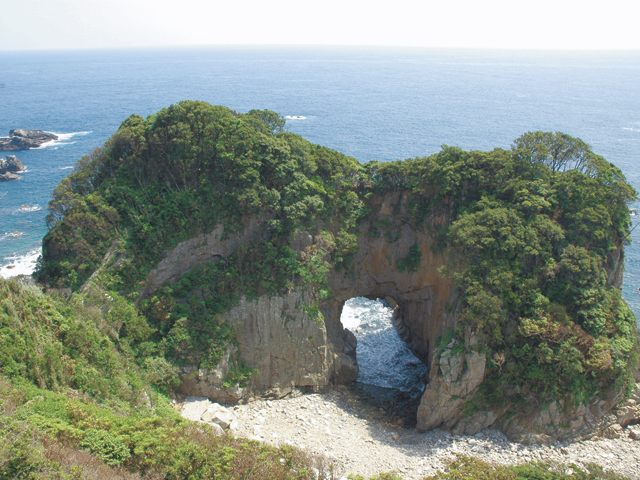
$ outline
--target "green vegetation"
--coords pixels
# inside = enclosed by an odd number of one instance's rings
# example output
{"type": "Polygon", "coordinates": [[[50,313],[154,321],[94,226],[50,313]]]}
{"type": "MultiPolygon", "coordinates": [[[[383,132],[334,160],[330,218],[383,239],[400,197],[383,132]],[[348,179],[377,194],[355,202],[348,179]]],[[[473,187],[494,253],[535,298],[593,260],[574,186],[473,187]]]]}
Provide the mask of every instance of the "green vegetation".
{"type": "Polygon", "coordinates": [[[448,466],[446,470],[434,476],[427,477],[423,480],[570,480],[626,480],[624,476],[608,472],[604,472],[602,468],[594,464],[589,464],[586,470],[581,469],[574,465],[569,467],[561,465],[555,465],[539,462],[514,466],[494,466],[480,460],[464,456],[460,456],[448,466]]]}
{"type": "Polygon", "coordinates": [[[244,295],[248,297],[286,292],[296,285],[312,290],[314,301],[307,310],[316,317],[318,301],[325,296],[325,256],[329,255],[337,265],[347,267],[358,247],[353,231],[364,205],[352,187],[361,167],[355,159],[310,143],[293,134],[282,132],[283,119],[272,111],[252,111],[242,116],[228,109],[199,102],[181,102],[145,119],[135,115],[128,118],[104,147],[79,160],[73,173],[55,189],[48,219],[51,230],[45,238],[38,280],[52,287],[78,290],[99,267],[107,251],[112,259],[91,281],[102,290],[135,300],[146,274],[178,243],[224,223],[226,236],[243,228],[243,221],[250,217],[260,218],[264,231],[221,262],[210,262],[200,265],[174,284],[139,302],[140,309],[152,330],[145,351],[178,364],[214,365],[235,335],[220,317],[244,295]],[[288,245],[298,229],[312,230],[327,224],[325,249],[316,249],[301,259],[288,245]]]}
{"type": "Polygon", "coordinates": [[[43,389],[54,390],[72,388],[97,400],[109,402],[113,408],[142,402],[144,383],[140,380],[144,371],[136,365],[134,356],[126,353],[131,342],[136,338],[134,333],[119,335],[136,322],[145,323],[133,310],[131,317],[121,316],[118,320],[119,325],[109,322],[114,312],[110,310],[103,315],[99,310],[85,305],[86,298],[78,293],[67,302],[58,296],[44,295],[38,288],[0,279],[0,371],[4,377],[29,381],[43,389]]]}
{"type": "Polygon", "coordinates": [[[93,402],[90,398],[75,398],[72,391],[61,394],[43,390],[27,385],[12,385],[0,376],[0,479],[96,479],[216,479],[235,480],[240,478],[253,479],[289,480],[315,479],[312,460],[292,447],[276,448],[227,436],[214,437],[206,425],[199,425],[182,419],[170,408],[167,397],[157,396],[153,409],[142,408],[127,415],[118,414],[93,402]]]}
{"type": "MultiPolygon", "coordinates": [[[[389,226],[367,216],[371,201],[399,192],[408,198],[407,221],[430,232],[436,249],[449,260],[442,274],[454,280],[461,293],[462,310],[456,338],[461,340],[467,328],[477,333],[489,361],[488,375],[476,400],[477,406],[499,403],[522,413],[561,397],[575,404],[589,401],[598,391],[629,388],[638,356],[637,328],[634,317],[615,286],[614,268],[628,237],[630,221],[627,203],[637,196],[620,171],[579,140],[560,133],[530,132],[515,141],[511,150],[469,151],[446,146],[436,155],[396,162],[359,164],[356,160],[283,131],[283,119],[271,111],[252,111],[245,115],[201,102],[181,102],[145,119],[134,115],[127,119],[105,146],[80,160],[73,173],[56,188],[48,217],[51,230],[45,238],[37,279],[50,287],[85,295],[87,279],[97,295],[109,294],[126,314],[111,341],[164,390],[171,387],[173,366],[185,364],[213,366],[236,335],[223,316],[242,297],[281,294],[300,287],[312,293],[305,311],[321,321],[319,307],[330,295],[325,275],[332,269],[348,271],[357,252],[359,228],[390,243],[400,238],[389,226]],[[223,260],[202,263],[174,283],[139,299],[147,273],[177,244],[222,224],[227,238],[243,230],[250,218],[261,225],[255,236],[223,260]],[[299,253],[289,247],[299,230],[307,230],[315,236],[314,245],[299,253]]],[[[406,256],[395,260],[396,269],[410,273],[421,270],[421,246],[413,245],[406,256]]],[[[232,381],[245,381],[251,372],[239,366],[232,381]]]]}
{"type": "Polygon", "coordinates": [[[166,380],[166,361],[150,357],[144,362],[134,356],[129,344],[138,337],[116,334],[130,328],[135,319],[122,317],[126,322],[118,327],[112,321],[118,300],[108,300],[113,309],[106,309],[90,295],[77,294],[67,301],[57,296],[45,295],[38,288],[0,279],[0,479],[169,478],[212,479],[313,479],[312,460],[291,447],[274,448],[226,436],[214,437],[206,424],[198,425],[182,419],[170,406],[168,397],[150,385],[159,378],[166,380]]]}
{"type": "Polygon", "coordinates": [[[422,254],[420,250],[418,245],[414,245],[410,247],[407,257],[401,258],[396,260],[396,270],[401,273],[407,271],[412,273],[417,271],[420,265],[422,254]]]}
{"type": "Polygon", "coordinates": [[[526,134],[516,140],[511,151],[467,152],[450,146],[430,157],[391,163],[371,163],[364,166],[371,180],[370,190],[376,194],[402,190],[412,195],[410,210],[415,222],[430,230],[436,239],[436,244],[450,259],[442,274],[455,280],[462,294],[463,308],[456,338],[463,338],[466,327],[477,332],[490,358],[488,375],[476,400],[477,406],[505,403],[520,413],[560,397],[576,404],[589,401],[597,391],[630,386],[638,355],[638,341],[635,317],[608,278],[628,236],[630,222],[627,204],[637,195],[618,169],[593,153],[585,143],[566,135],[537,132],[526,134]],[[444,225],[431,223],[431,219],[446,216],[452,220],[444,225]]]}

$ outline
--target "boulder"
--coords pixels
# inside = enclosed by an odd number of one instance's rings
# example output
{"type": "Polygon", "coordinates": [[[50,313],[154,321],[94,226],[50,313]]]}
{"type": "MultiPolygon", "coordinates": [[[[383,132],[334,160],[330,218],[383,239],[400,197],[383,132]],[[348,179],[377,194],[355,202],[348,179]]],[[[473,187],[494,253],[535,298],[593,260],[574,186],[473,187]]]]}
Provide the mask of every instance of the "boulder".
{"type": "Polygon", "coordinates": [[[19,179],[20,177],[19,175],[12,173],[3,173],[5,174],[0,174],[0,181],[6,181],[19,179]]]}
{"type": "Polygon", "coordinates": [[[20,172],[25,170],[25,168],[21,161],[14,155],[7,155],[6,159],[0,159],[0,174],[20,172]]]}
{"type": "Polygon", "coordinates": [[[631,426],[627,427],[628,433],[630,438],[634,440],[640,440],[640,425],[633,425],[635,426],[631,426]]]}
{"type": "Polygon", "coordinates": [[[10,137],[6,138],[0,138],[0,151],[8,151],[26,149],[36,148],[50,141],[58,139],[58,136],[52,133],[41,131],[43,130],[33,130],[15,129],[10,131],[10,137]]]}
{"type": "MultiPolygon", "coordinates": [[[[465,406],[474,396],[477,388],[482,382],[485,376],[486,356],[463,346],[456,339],[452,339],[445,349],[437,351],[430,367],[430,378],[418,408],[417,423],[417,430],[424,431],[439,428],[450,430],[457,426],[454,432],[463,434],[472,435],[494,423],[498,416],[497,412],[478,412],[471,417],[465,418],[464,411],[465,406]]],[[[471,348],[477,343],[474,336],[470,336],[468,343],[471,348]]]]}
{"type": "Polygon", "coordinates": [[[233,429],[237,428],[238,422],[236,416],[230,411],[224,407],[214,402],[202,415],[200,420],[211,424],[216,424],[223,429],[233,429]]]}
{"type": "Polygon", "coordinates": [[[213,435],[218,437],[224,435],[224,429],[219,425],[215,423],[211,423],[210,425],[209,423],[213,435]]]}

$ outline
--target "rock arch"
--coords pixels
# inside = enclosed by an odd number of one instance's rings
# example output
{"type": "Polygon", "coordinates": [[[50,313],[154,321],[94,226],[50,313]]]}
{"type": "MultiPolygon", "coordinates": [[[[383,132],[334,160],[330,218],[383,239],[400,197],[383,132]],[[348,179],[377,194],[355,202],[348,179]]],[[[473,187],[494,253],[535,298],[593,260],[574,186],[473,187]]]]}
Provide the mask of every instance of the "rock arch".
{"type": "MultiPolygon", "coordinates": [[[[308,292],[296,290],[281,297],[264,297],[251,301],[244,299],[225,316],[237,326],[239,350],[230,351],[218,367],[212,371],[184,368],[181,389],[185,393],[207,396],[215,401],[237,402],[248,401],[253,396],[282,396],[297,387],[318,391],[334,384],[345,384],[355,380],[358,373],[355,336],[341,325],[340,319],[344,303],[352,297],[387,298],[396,311],[394,326],[414,355],[430,368],[434,361],[437,340],[457,322],[458,299],[454,285],[439,274],[439,268],[445,264],[445,257],[434,250],[434,242],[428,227],[418,228],[406,214],[407,198],[399,193],[372,201],[369,217],[358,229],[358,249],[348,269],[330,271],[327,279],[332,298],[319,306],[324,320],[319,324],[310,319],[301,307],[308,302],[308,292]],[[258,371],[246,387],[224,388],[222,378],[240,360],[258,371]],[[406,257],[413,247],[420,251],[420,264],[413,272],[398,267],[398,260],[406,257]]],[[[228,250],[230,239],[224,244],[217,229],[211,235],[178,245],[150,276],[146,286],[158,284],[157,279],[170,278],[174,271],[178,274],[189,269],[190,263],[228,250]]],[[[299,232],[291,245],[295,250],[301,251],[318,241],[310,232],[299,232]]],[[[449,220],[444,215],[430,220],[438,224],[449,220]]],[[[246,232],[256,228],[253,222],[248,222],[246,232]]]]}

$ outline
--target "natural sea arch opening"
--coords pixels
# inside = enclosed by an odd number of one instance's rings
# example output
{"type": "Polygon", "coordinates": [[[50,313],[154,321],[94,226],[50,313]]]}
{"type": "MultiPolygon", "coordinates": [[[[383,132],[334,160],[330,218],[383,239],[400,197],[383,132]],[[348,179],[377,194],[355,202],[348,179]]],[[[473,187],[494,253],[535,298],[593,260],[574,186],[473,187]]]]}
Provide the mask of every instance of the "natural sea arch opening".
{"type": "Polygon", "coordinates": [[[356,382],[356,388],[364,390],[373,401],[382,407],[400,417],[408,424],[415,423],[417,406],[425,386],[426,366],[414,355],[400,336],[398,329],[399,323],[394,321],[399,313],[395,304],[393,309],[388,303],[396,303],[391,299],[386,300],[361,297],[353,297],[344,303],[340,319],[343,327],[351,331],[356,337],[356,359],[360,370],[356,382]]]}

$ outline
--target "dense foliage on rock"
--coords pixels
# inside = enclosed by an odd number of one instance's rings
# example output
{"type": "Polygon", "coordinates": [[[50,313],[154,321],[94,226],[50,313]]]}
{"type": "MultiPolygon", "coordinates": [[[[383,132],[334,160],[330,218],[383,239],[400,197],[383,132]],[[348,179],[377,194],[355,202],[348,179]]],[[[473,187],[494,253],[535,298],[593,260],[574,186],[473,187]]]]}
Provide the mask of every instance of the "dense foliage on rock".
{"type": "MultiPolygon", "coordinates": [[[[240,231],[248,218],[257,218],[263,225],[256,237],[220,262],[208,262],[149,298],[138,299],[138,306],[153,332],[136,344],[148,354],[177,363],[213,364],[233,337],[221,314],[235,304],[241,295],[254,296],[287,292],[296,285],[312,286],[316,294],[310,312],[328,295],[323,279],[329,268],[349,268],[350,259],[358,249],[356,230],[367,220],[367,202],[399,190],[408,196],[413,225],[428,230],[449,262],[442,274],[454,280],[461,293],[460,331],[476,330],[490,359],[489,374],[477,403],[498,401],[520,411],[561,396],[577,403],[587,401],[598,391],[629,386],[637,355],[636,321],[620,294],[616,268],[630,229],[627,203],[636,196],[620,171],[579,140],[566,135],[540,132],[526,134],[515,141],[512,149],[481,152],[445,147],[436,155],[397,162],[364,164],[284,131],[280,116],[264,110],[241,114],[201,102],[181,102],[145,119],[135,115],[126,120],[105,146],[79,161],[73,173],[55,189],[38,278],[52,287],[78,289],[89,279],[106,290],[135,301],[147,273],[178,243],[223,223],[228,236],[240,231]],[[289,246],[299,230],[309,230],[322,239],[311,255],[297,253],[289,246]],[[111,261],[99,269],[106,255],[111,261]],[[433,220],[446,216],[445,224],[433,220]]],[[[409,275],[420,269],[420,252],[416,249],[394,263],[397,269],[409,275]]]]}
{"type": "Polygon", "coordinates": [[[525,135],[514,142],[513,151],[467,152],[448,146],[434,156],[402,162],[366,165],[376,193],[392,189],[404,189],[412,192],[415,221],[427,221],[436,212],[450,212],[451,224],[437,230],[442,248],[446,249],[451,259],[444,274],[454,278],[463,295],[462,329],[469,327],[480,332],[490,355],[492,368],[483,386],[486,401],[496,405],[506,401],[531,408],[533,398],[551,399],[568,396],[571,402],[580,403],[589,399],[598,391],[615,385],[624,386],[631,384],[631,372],[637,361],[637,330],[635,318],[615,285],[613,265],[627,238],[630,224],[627,203],[635,198],[635,192],[618,169],[593,152],[581,141],[564,135],[538,132],[525,135]]]}

